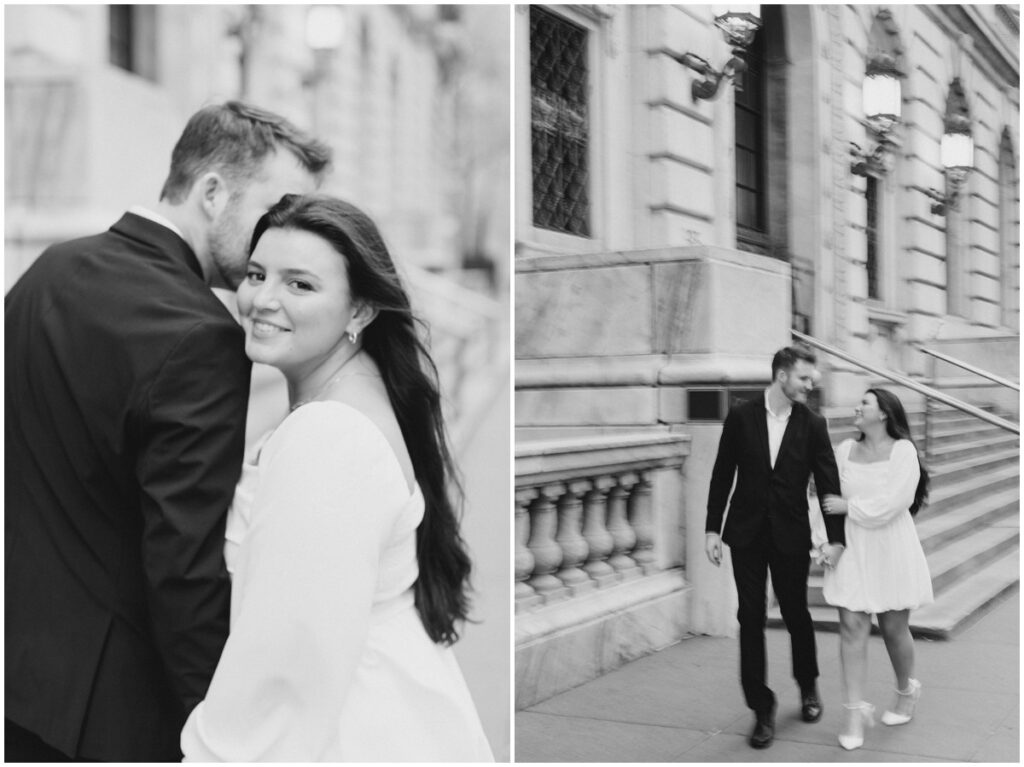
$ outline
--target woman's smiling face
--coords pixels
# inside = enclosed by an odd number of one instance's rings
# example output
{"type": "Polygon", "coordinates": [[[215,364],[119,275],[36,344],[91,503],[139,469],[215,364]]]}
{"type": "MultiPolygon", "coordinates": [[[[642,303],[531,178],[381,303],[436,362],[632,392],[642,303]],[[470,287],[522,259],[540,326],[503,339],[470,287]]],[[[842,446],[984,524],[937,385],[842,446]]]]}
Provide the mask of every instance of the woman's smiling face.
{"type": "Polygon", "coordinates": [[[246,336],[246,353],[253,361],[273,365],[289,375],[302,376],[333,360],[346,343],[345,334],[353,320],[355,306],[351,295],[345,258],[324,238],[306,231],[291,229],[268,229],[261,237],[249,261],[246,276],[237,292],[238,307],[246,336]]]}
{"type": "Polygon", "coordinates": [[[860,404],[854,408],[854,425],[858,427],[881,420],[881,411],[878,405],[876,394],[867,391],[863,396],[860,404]]]}

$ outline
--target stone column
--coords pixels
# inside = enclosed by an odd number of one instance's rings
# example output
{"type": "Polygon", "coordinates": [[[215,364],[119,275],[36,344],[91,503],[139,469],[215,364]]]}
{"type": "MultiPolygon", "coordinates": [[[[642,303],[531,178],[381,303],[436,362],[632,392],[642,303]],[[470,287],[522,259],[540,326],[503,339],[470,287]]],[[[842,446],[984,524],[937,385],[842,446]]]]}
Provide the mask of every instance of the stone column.
{"type": "Polygon", "coordinates": [[[554,503],[561,493],[561,485],[546,485],[539,488],[537,496],[530,505],[530,535],[527,545],[534,558],[533,574],[528,582],[544,599],[545,603],[561,600],[568,596],[567,590],[562,583],[554,574],[562,563],[562,551],[555,539],[557,520],[557,511],[554,503]]]}
{"type": "Polygon", "coordinates": [[[531,488],[516,490],[515,497],[516,506],[515,514],[515,607],[517,611],[539,604],[542,600],[533,587],[527,582],[533,572],[535,562],[533,554],[527,546],[527,542],[530,534],[530,520],[528,511],[530,503],[537,495],[536,489],[531,488]]]}
{"type": "Polygon", "coordinates": [[[628,473],[618,476],[608,495],[608,528],[613,540],[613,548],[609,563],[623,579],[637,577],[642,573],[636,563],[629,555],[636,543],[636,535],[629,523],[627,512],[627,498],[629,490],[636,481],[636,474],[628,473]]]}
{"type": "Polygon", "coordinates": [[[591,480],[591,487],[584,496],[583,501],[584,520],[582,534],[588,545],[589,554],[584,568],[599,588],[619,581],[614,569],[607,560],[613,549],[613,538],[607,527],[607,502],[608,492],[615,482],[608,476],[591,480]]]}
{"type": "Polygon", "coordinates": [[[581,566],[587,558],[588,546],[581,533],[582,517],[582,506],[580,495],[586,490],[588,483],[584,481],[574,481],[566,484],[565,491],[558,502],[558,531],[555,538],[562,551],[562,566],[557,575],[564,584],[570,588],[571,594],[575,596],[593,589],[595,585],[581,566]]]}
{"type": "Polygon", "coordinates": [[[638,473],[638,480],[632,489],[627,503],[628,517],[636,537],[636,544],[632,553],[632,558],[642,569],[645,574],[649,574],[656,569],[653,547],[654,532],[651,503],[652,489],[648,471],[638,473]]]}

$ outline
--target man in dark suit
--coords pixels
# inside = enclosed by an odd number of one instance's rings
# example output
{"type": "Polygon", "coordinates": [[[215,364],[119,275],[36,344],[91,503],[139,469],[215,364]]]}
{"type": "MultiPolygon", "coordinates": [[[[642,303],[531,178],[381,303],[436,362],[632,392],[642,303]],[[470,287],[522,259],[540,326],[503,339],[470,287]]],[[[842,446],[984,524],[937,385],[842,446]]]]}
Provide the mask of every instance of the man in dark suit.
{"type": "MultiPolygon", "coordinates": [[[[729,544],[739,603],[741,682],[747,705],[755,712],[756,722],[748,743],[755,748],[766,748],[774,739],[775,695],[766,684],[765,635],[768,570],[791,641],[793,675],[800,687],[802,720],[812,723],[821,718],[822,706],[816,684],[818,673],[814,632],[807,604],[807,580],[810,562],[811,536],[807,498],[809,478],[813,474],[819,499],[828,494],[840,495],[839,477],[825,419],[809,410],[805,402],[814,385],[816,359],[808,347],[796,346],[779,350],[772,361],[772,383],[762,396],[731,408],[725,420],[710,485],[706,526],[706,554],[715,567],[721,563],[722,542],[729,544]],[[721,522],[732,490],[724,531],[721,522]]],[[[844,546],[843,517],[825,517],[829,543],[824,552],[826,564],[836,562],[844,546]]]]}
{"type": "Polygon", "coordinates": [[[276,115],[235,102],[200,109],[190,120],[172,154],[170,173],[155,209],[133,208],[106,232],[48,248],[11,289],[5,300],[5,751],[6,761],[178,761],[180,730],[188,713],[204,696],[228,633],[230,586],[222,554],[225,517],[241,468],[250,367],[244,353],[244,334],[209,286],[236,287],[244,276],[250,238],[256,219],[285,193],[314,191],[329,163],[330,151],[276,115]]]}

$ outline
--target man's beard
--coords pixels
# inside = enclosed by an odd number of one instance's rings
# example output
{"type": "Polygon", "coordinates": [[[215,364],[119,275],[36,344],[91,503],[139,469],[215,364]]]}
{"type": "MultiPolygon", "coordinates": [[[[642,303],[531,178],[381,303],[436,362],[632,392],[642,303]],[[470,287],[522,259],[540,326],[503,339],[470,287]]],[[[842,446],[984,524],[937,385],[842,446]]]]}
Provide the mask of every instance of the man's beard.
{"type": "Polygon", "coordinates": [[[229,208],[211,230],[209,237],[209,249],[211,260],[216,272],[213,276],[215,283],[220,283],[225,287],[235,291],[245,277],[247,258],[247,243],[241,233],[233,212],[229,208]]]}

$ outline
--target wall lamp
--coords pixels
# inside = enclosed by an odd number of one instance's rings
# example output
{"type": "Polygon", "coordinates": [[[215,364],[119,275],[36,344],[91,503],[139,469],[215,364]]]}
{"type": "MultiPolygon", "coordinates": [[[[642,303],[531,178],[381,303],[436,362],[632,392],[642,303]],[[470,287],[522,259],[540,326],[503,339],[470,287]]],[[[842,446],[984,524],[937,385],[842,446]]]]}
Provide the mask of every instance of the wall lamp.
{"type": "Polygon", "coordinates": [[[726,43],[732,48],[732,55],[719,72],[705,59],[690,52],[680,55],[669,53],[671,57],[679,63],[697,72],[703,79],[693,81],[691,88],[692,101],[710,99],[717,95],[722,79],[733,79],[747,69],[745,55],[762,23],[760,16],[760,4],[751,6],[736,6],[715,17],[715,25],[721,30],[726,43]]]}
{"type": "Polygon", "coordinates": [[[936,215],[945,215],[948,210],[958,210],[960,192],[970,172],[974,166],[974,143],[971,131],[971,120],[963,87],[958,77],[951,82],[944,125],[944,133],[941,140],[940,153],[946,184],[946,191],[944,195],[934,189],[922,190],[933,202],[931,212],[936,215]]]}
{"type": "Polygon", "coordinates": [[[862,92],[863,109],[869,133],[877,139],[875,146],[867,151],[851,141],[851,172],[857,175],[879,177],[891,171],[893,163],[893,155],[896,145],[890,136],[896,125],[900,123],[902,100],[900,79],[905,76],[899,71],[894,56],[879,53],[868,61],[862,92]]]}

